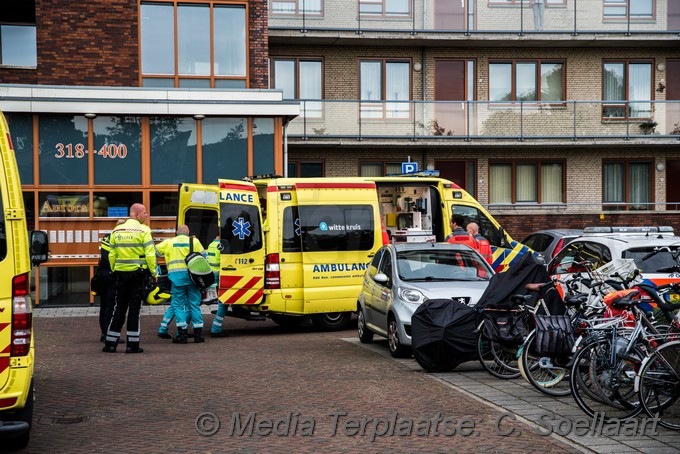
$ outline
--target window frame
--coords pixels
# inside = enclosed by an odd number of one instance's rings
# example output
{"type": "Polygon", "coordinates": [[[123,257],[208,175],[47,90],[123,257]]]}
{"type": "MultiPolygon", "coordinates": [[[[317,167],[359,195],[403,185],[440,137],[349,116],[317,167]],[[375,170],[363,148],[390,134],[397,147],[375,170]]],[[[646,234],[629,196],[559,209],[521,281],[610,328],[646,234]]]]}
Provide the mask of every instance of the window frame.
{"type": "Polygon", "coordinates": [[[654,86],[655,68],[654,59],[603,59],[601,69],[601,79],[602,89],[601,96],[602,100],[601,107],[601,117],[602,121],[642,121],[651,120],[654,106],[655,94],[654,86]],[[649,87],[650,93],[649,102],[651,105],[650,115],[646,117],[637,117],[630,116],[630,104],[643,102],[646,100],[638,101],[630,101],[630,80],[629,76],[631,64],[648,64],[650,67],[650,81],[649,87]],[[605,98],[606,89],[605,64],[623,63],[624,67],[624,76],[625,100],[611,101],[606,101],[605,98]],[[605,109],[610,108],[624,108],[624,117],[605,116],[605,109]]]}
{"type": "MultiPolygon", "coordinates": [[[[519,6],[522,4],[531,6],[530,0],[488,0],[489,5],[498,6],[519,6]]],[[[566,6],[567,0],[546,0],[545,3],[546,8],[550,6],[552,7],[557,6],[566,6]]]]}
{"type": "Polygon", "coordinates": [[[250,6],[248,0],[203,0],[192,2],[188,2],[184,0],[140,0],[138,8],[140,20],[138,24],[139,46],[139,87],[153,87],[157,85],[145,85],[145,80],[155,80],[168,81],[172,80],[173,84],[172,88],[192,88],[191,84],[186,86],[186,82],[209,81],[209,88],[228,88],[219,86],[220,82],[229,81],[243,82],[243,88],[250,88],[250,6]],[[199,75],[181,74],[179,66],[178,9],[179,5],[190,6],[208,5],[209,9],[210,30],[209,34],[210,46],[209,50],[210,58],[210,75],[199,75]],[[143,4],[171,5],[173,9],[173,57],[173,74],[144,73],[142,66],[143,62],[142,45],[142,27],[141,12],[143,4]],[[243,7],[244,13],[245,38],[244,42],[245,60],[245,75],[215,75],[215,16],[214,12],[215,7],[232,6],[243,7]]]}
{"type": "Polygon", "coordinates": [[[326,177],[325,168],[325,159],[318,160],[306,159],[297,159],[293,160],[289,159],[287,163],[288,166],[293,165],[295,166],[295,175],[288,174],[287,177],[292,178],[308,178],[305,176],[301,176],[301,169],[303,164],[320,164],[321,166],[322,177],[326,177]]]}
{"type": "MultiPolygon", "coordinates": [[[[325,98],[325,62],[324,57],[310,57],[278,56],[270,56],[269,60],[270,76],[270,84],[271,88],[276,89],[275,80],[276,82],[276,71],[275,69],[277,61],[289,61],[294,63],[294,81],[295,89],[294,100],[306,101],[310,99],[300,97],[300,64],[304,62],[312,62],[320,64],[320,68],[321,80],[320,79],[321,91],[319,101],[321,105],[318,110],[319,114],[305,115],[307,112],[306,104],[301,102],[300,109],[300,117],[304,118],[321,119],[325,118],[325,104],[323,101],[325,98]]],[[[312,112],[317,112],[317,110],[309,110],[312,112]]]]}
{"type": "Polygon", "coordinates": [[[655,206],[655,197],[654,158],[607,158],[602,160],[601,176],[602,194],[602,209],[608,211],[653,211],[655,206]],[[648,202],[641,202],[647,206],[642,209],[631,208],[636,204],[631,201],[631,177],[630,166],[635,163],[643,163],[649,166],[649,179],[647,188],[649,192],[650,198],[648,202]],[[624,200],[621,202],[607,202],[605,199],[605,190],[606,186],[605,173],[605,164],[624,164],[624,200]]]}
{"type": "Polygon", "coordinates": [[[413,100],[413,88],[412,59],[408,58],[359,58],[357,63],[358,67],[358,91],[359,109],[358,116],[363,121],[369,120],[386,121],[398,121],[411,120],[413,116],[411,100],[413,100]],[[408,70],[409,74],[408,83],[408,99],[403,101],[386,99],[386,89],[387,65],[392,63],[403,64],[408,64],[408,70]],[[370,62],[379,62],[381,65],[381,78],[380,82],[381,86],[380,100],[364,100],[362,97],[362,73],[361,69],[362,63],[368,63],[370,62]],[[388,110],[388,104],[394,102],[401,104],[408,102],[408,116],[391,116],[387,114],[388,110]],[[380,116],[371,116],[370,113],[378,112],[377,105],[380,109],[380,116]]]}
{"type": "Polygon", "coordinates": [[[408,12],[405,14],[395,14],[387,12],[387,2],[390,0],[357,0],[357,12],[360,17],[367,19],[411,19],[413,15],[412,1],[408,0],[408,12]],[[375,5],[380,5],[381,13],[372,13],[362,12],[362,4],[375,5]]]}
{"type": "Polygon", "coordinates": [[[487,97],[491,105],[496,104],[500,105],[519,104],[533,106],[543,105],[558,106],[566,106],[567,93],[567,66],[566,59],[489,59],[488,65],[489,83],[487,97]],[[541,70],[543,64],[562,64],[562,87],[561,100],[557,101],[542,101],[541,96],[542,92],[541,87],[541,79],[542,75],[541,70]],[[491,67],[495,64],[511,64],[511,100],[505,101],[491,100],[491,67]],[[535,76],[534,80],[536,89],[536,100],[524,101],[517,99],[517,64],[534,63],[536,66],[535,76]]]}
{"type": "Polygon", "coordinates": [[[603,22],[617,22],[640,21],[656,21],[656,15],[657,7],[656,0],[649,0],[651,3],[651,11],[650,15],[640,16],[631,16],[630,11],[629,4],[637,0],[602,0],[602,12],[603,22]],[[625,8],[625,16],[607,14],[607,8],[625,8]]]}
{"type": "Polygon", "coordinates": [[[537,205],[558,205],[566,203],[567,193],[567,180],[566,175],[567,171],[566,160],[562,159],[537,159],[505,160],[501,159],[495,160],[490,159],[488,165],[488,176],[489,186],[488,190],[489,196],[489,205],[508,205],[508,203],[491,201],[491,183],[492,185],[491,170],[494,165],[511,165],[511,175],[510,188],[511,192],[510,205],[532,206],[537,205]],[[543,196],[541,185],[542,181],[541,166],[560,164],[562,169],[561,188],[562,200],[557,202],[542,202],[543,196]],[[534,183],[536,194],[536,200],[517,200],[517,187],[518,183],[517,168],[518,165],[529,165],[535,165],[536,178],[534,183]]]}
{"type": "Polygon", "coordinates": [[[289,12],[281,13],[274,11],[273,6],[274,0],[270,0],[268,8],[269,15],[273,17],[286,17],[305,16],[324,17],[324,0],[319,0],[320,6],[320,11],[317,13],[304,11],[299,5],[306,0],[276,0],[277,2],[282,3],[294,4],[296,6],[294,8],[295,12],[291,13],[289,12]]]}
{"type": "MultiPolygon", "coordinates": [[[[373,166],[382,165],[382,175],[379,176],[384,176],[388,175],[388,165],[398,165],[401,169],[401,162],[391,161],[377,161],[373,160],[369,161],[364,161],[360,160],[358,163],[358,175],[362,177],[362,167],[365,165],[375,165],[373,166]]],[[[365,175],[368,177],[373,177],[369,175],[365,175]]]]}

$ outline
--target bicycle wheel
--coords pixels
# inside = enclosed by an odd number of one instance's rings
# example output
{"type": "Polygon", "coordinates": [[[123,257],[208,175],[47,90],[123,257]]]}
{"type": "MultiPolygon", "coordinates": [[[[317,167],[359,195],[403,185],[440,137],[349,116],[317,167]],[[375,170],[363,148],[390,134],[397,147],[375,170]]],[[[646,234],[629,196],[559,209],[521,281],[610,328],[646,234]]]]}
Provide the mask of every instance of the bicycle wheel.
{"type": "Polygon", "coordinates": [[[507,347],[485,338],[481,332],[478,337],[477,347],[479,360],[483,368],[493,376],[504,379],[513,379],[520,376],[517,361],[517,347],[507,347]]]}
{"type": "Polygon", "coordinates": [[[640,373],[639,380],[639,398],[646,413],[650,416],[659,418],[659,424],[664,427],[675,430],[680,430],[680,341],[665,344],[658,348],[647,361],[640,373]]]}
{"type": "Polygon", "coordinates": [[[529,336],[519,360],[520,364],[520,369],[524,378],[535,388],[544,394],[556,397],[567,396],[571,394],[571,388],[569,383],[568,372],[566,368],[555,365],[556,359],[548,356],[539,355],[535,352],[534,347],[535,332],[532,332],[529,336]]]}
{"type": "Polygon", "coordinates": [[[594,417],[596,413],[603,415],[605,421],[619,420],[634,417],[643,410],[634,385],[635,376],[645,355],[641,349],[636,347],[627,357],[614,356],[612,360],[612,344],[610,339],[599,339],[586,346],[576,355],[570,374],[570,381],[571,391],[578,406],[590,417],[594,417]]]}

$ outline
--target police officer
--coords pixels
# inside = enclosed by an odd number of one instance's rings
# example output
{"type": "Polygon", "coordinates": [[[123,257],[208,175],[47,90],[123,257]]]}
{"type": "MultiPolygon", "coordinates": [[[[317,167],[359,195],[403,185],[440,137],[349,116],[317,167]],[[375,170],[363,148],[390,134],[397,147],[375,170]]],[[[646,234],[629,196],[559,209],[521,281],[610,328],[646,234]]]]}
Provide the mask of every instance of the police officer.
{"type": "Polygon", "coordinates": [[[166,239],[157,245],[158,252],[164,255],[169,278],[172,284],[171,295],[171,305],[174,310],[177,333],[171,342],[183,344],[187,344],[187,309],[191,314],[191,319],[194,330],[194,342],[198,343],[206,341],[202,336],[203,320],[200,309],[201,293],[200,289],[193,284],[189,275],[185,261],[190,249],[189,241],[193,241],[193,250],[205,254],[204,249],[198,239],[189,237],[189,227],[181,224],[177,229],[177,234],[174,238],[166,239]]]}
{"type": "MultiPolygon", "coordinates": [[[[210,336],[214,338],[228,337],[228,333],[222,328],[224,318],[227,314],[229,308],[227,304],[223,304],[218,300],[217,302],[218,306],[217,311],[212,323],[210,336]]],[[[222,248],[219,235],[210,244],[207,251],[208,255],[208,260],[215,275],[216,288],[219,283],[219,274],[220,266],[221,248],[222,248]]],[[[208,290],[217,292],[212,287],[208,290]]],[[[217,296],[215,292],[215,297],[217,296]]]]}
{"type": "Polygon", "coordinates": [[[124,223],[117,226],[110,235],[110,242],[109,262],[114,274],[116,291],[115,296],[115,304],[112,319],[109,326],[103,351],[111,353],[115,352],[127,312],[127,344],[126,353],[142,353],[143,349],[139,347],[140,337],[140,309],[144,296],[145,284],[150,274],[155,281],[157,277],[157,267],[156,254],[150,228],[144,224],[148,216],[145,206],[139,203],[135,203],[130,208],[130,218],[124,223]]]}
{"type": "MultiPolygon", "coordinates": [[[[109,263],[109,253],[111,250],[110,241],[110,234],[106,234],[102,239],[100,243],[100,257],[98,265],[97,273],[99,280],[99,291],[100,303],[99,322],[101,333],[100,341],[105,343],[106,334],[112,318],[115,301],[115,283],[114,276],[109,263]]],[[[125,221],[120,219],[116,225],[122,225],[125,221]]],[[[125,342],[119,339],[120,344],[125,342]]]]}

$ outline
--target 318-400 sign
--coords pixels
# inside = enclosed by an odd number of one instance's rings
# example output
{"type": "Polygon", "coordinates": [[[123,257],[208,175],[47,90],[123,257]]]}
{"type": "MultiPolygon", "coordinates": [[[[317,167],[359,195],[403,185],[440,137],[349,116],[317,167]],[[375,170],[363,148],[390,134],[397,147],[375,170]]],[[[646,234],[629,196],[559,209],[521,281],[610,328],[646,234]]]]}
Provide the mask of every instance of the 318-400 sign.
{"type": "MultiPolygon", "coordinates": [[[[87,150],[85,145],[81,143],[74,144],[70,144],[57,143],[55,146],[56,152],[54,157],[58,159],[65,158],[83,158],[89,150],[87,150]]],[[[107,158],[117,158],[124,159],[127,155],[127,146],[124,144],[105,144],[98,150],[93,152],[97,155],[107,158]]]]}

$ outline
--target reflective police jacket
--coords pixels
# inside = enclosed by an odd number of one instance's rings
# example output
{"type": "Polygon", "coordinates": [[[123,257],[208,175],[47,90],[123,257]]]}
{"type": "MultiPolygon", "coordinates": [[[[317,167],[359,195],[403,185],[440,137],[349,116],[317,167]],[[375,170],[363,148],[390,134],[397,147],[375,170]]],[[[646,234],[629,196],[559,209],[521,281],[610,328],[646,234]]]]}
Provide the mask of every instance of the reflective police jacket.
{"type": "MultiPolygon", "coordinates": [[[[164,256],[168,273],[168,277],[172,283],[179,286],[192,284],[186,265],[185,258],[189,253],[189,249],[191,237],[185,234],[178,234],[176,237],[167,239],[163,241],[156,246],[158,253],[164,256]]],[[[198,239],[193,237],[193,251],[206,255],[206,252],[198,239]]]]}
{"type": "Polygon", "coordinates": [[[157,278],[157,267],[156,254],[150,228],[142,224],[137,219],[128,219],[125,223],[116,226],[110,235],[109,242],[111,249],[109,253],[109,262],[112,270],[126,272],[135,271],[141,269],[148,269],[153,276],[157,278]]]}

